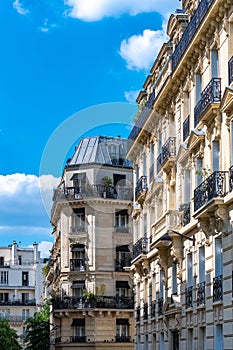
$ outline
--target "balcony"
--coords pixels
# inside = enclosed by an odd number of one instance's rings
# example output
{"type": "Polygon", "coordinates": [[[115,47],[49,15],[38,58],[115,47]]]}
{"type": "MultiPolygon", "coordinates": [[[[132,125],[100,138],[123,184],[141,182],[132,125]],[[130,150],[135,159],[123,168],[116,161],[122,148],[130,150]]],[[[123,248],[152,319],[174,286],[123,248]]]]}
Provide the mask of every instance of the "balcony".
{"type": "Polygon", "coordinates": [[[198,283],[197,288],[197,306],[200,306],[205,304],[205,282],[200,282],[202,283],[198,283]]]}
{"type": "Polygon", "coordinates": [[[29,317],[17,316],[7,316],[3,317],[0,317],[1,320],[8,320],[9,322],[16,323],[22,323],[26,321],[29,317]]]}
{"type": "Polygon", "coordinates": [[[73,343],[82,343],[86,342],[86,336],[71,336],[70,338],[70,342],[73,343]]]}
{"type": "Polygon", "coordinates": [[[230,192],[233,191],[233,166],[231,166],[229,170],[229,190],[230,192]]]}
{"type": "Polygon", "coordinates": [[[143,319],[146,320],[148,319],[148,303],[144,303],[143,310],[143,319]]]}
{"type": "Polygon", "coordinates": [[[185,290],[185,303],[186,309],[188,308],[192,308],[193,306],[193,286],[189,286],[191,287],[187,287],[185,290]]]}
{"type": "Polygon", "coordinates": [[[85,223],[81,224],[83,225],[74,225],[70,227],[70,233],[72,234],[76,233],[74,234],[81,233],[87,233],[88,231],[88,225],[85,223]]]}
{"type": "Polygon", "coordinates": [[[188,116],[183,123],[183,142],[185,142],[185,141],[188,137],[190,133],[190,116],[188,116]]]}
{"type": "Polygon", "coordinates": [[[131,342],[131,337],[129,336],[116,336],[115,338],[115,342],[131,342]]]}
{"type": "Polygon", "coordinates": [[[114,229],[114,233],[127,233],[128,235],[129,231],[130,231],[128,226],[127,225],[124,225],[120,226],[115,226],[114,229]]]}
{"type": "Polygon", "coordinates": [[[93,185],[88,185],[77,187],[79,186],[73,187],[66,187],[63,189],[56,189],[54,192],[53,201],[67,200],[71,200],[75,199],[77,200],[81,200],[85,198],[102,198],[115,199],[128,200],[132,200],[133,195],[132,188],[123,186],[109,186],[109,187],[102,185],[95,184],[93,185]]]}
{"type": "Polygon", "coordinates": [[[86,271],[86,267],[85,260],[80,258],[75,258],[77,259],[70,259],[70,270],[73,271],[86,271]]]}
{"type": "Polygon", "coordinates": [[[158,163],[159,161],[160,163],[161,168],[169,159],[176,156],[176,137],[170,137],[162,147],[162,151],[158,158],[157,159],[158,163]]]}
{"type": "Polygon", "coordinates": [[[222,301],[223,297],[223,277],[224,276],[220,275],[216,277],[214,277],[213,282],[213,302],[215,302],[222,301]]]}
{"type": "Polygon", "coordinates": [[[0,306],[34,306],[36,305],[36,301],[35,299],[31,299],[25,300],[24,301],[19,299],[13,299],[15,300],[1,301],[0,302],[0,306]]]}
{"type": "Polygon", "coordinates": [[[190,43],[193,37],[196,33],[201,23],[208,11],[214,0],[202,0],[199,4],[194,14],[184,32],[181,39],[178,44],[172,56],[172,70],[174,71],[179,63],[183,55],[190,43]]]}
{"type": "Polygon", "coordinates": [[[194,109],[194,126],[196,127],[201,119],[201,118],[203,114],[211,104],[215,104],[217,103],[219,104],[221,100],[221,79],[219,78],[212,78],[212,79],[207,86],[202,92],[200,101],[197,104],[194,109]]]}
{"type": "Polygon", "coordinates": [[[163,297],[160,297],[158,300],[158,316],[164,315],[163,314],[163,305],[164,301],[163,297]]]}
{"type": "Polygon", "coordinates": [[[228,67],[229,81],[229,86],[233,81],[233,56],[232,56],[228,63],[228,67]]]}
{"type": "Polygon", "coordinates": [[[228,172],[226,171],[215,171],[194,190],[194,211],[196,211],[210,201],[211,199],[220,197],[221,198],[225,196],[227,192],[228,183],[227,182],[228,176],[228,172]]]}
{"type": "Polygon", "coordinates": [[[135,198],[136,200],[140,198],[138,197],[144,197],[145,194],[147,190],[147,177],[145,176],[141,176],[139,180],[137,182],[135,190],[135,198]]]}
{"type": "Polygon", "coordinates": [[[148,250],[148,239],[143,237],[142,236],[133,246],[133,251],[132,260],[136,259],[138,257],[142,254],[147,254],[148,250]]]}
{"type": "Polygon", "coordinates": [[[58,310],[65,309],[88,309],[92,308],[97,309],[101,308],[108,309],[133,309],[134,307],[134,302],[133,298],[129,297],[124,297],[102,296],[95,296],[93,299],[89,300],[85,300],[83,297],[79,298],[66,296],[63,299],[57,298],[53,300],[53,308],[58,310]]]}

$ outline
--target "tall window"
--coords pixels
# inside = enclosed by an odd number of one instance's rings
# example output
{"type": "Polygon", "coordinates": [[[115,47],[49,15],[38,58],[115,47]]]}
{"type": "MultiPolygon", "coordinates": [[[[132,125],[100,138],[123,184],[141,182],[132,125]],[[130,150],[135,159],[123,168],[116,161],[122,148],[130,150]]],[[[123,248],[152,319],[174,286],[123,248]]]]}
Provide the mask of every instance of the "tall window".
{"type": "Polygon", "coordinates": [[[85,319],[83,318],[75,318],[77,319],[73,319],[72,325],[74,328],[73,332],[75,340],[80,341],[85,341],[85,319]]]}
{"type": "Polygon", "coordinates": [[[2,302],[2,304],[3,304],[9,301],[9,293],[2,292],[1,294],[0,292],[0,306],[2,302]]]}
{"type": "Polygon", "coordinates": [[[215,329],[214,336],[215,339],[214,344],[214,349],[217,350],[222,350],[224,349],[223,334],[223,328],[222,324],[217,324],[219,325],[215,325],[215,329]]]}
{"type": "Polygon", "coordinates": [[[196,103],[198,103],[201,98],[202,86],[202,78],[201,74],[196,74],[195,78],[196,88],[196,103]]]}
{"type": "Polygon", "coordinates": [[[78,209],[73,209],[72,224],[72,231],[84,231],[85,229],[85,208],[76,208],[78,209]]]}
{"type": "Polygon", "coordinates": [[[71,287],[73,290],[73,296],[77,298],[82,298],[83,292],[83,291],[85,288],[85,281],[83,280],[76,280],[78,281],[73,281],[72,287],[71,287]]]}
{"type": "Polygon", "coordinates": [[[22,286],[29,286],[29,272],[28,271],[24,272],[23,270],[22,275],[22,286]]]}
{"type": "Polygon", "coordinates": [[[22,293],[22,302],[23,304],[28,302],[29,298],[29,293],[22,293]]]}
{"type": "Polygon", "coordinates": [[[126,229],[128,228],[128,221],[129,219],[128,210],[126,209],[122,210],[116,210],[115,215],[115,228],[119,228],[126,229]]]}
{"type": "Polygon", "coordinates": [[[8,319],[9,321],[10,317],[10,310],[8,309],[1,309],[0,312],[0,319],[8,319]]]}
{"type": "Polygon", "coordinates": [[[147,174],[147,159],[146,154],[143,154],[143,176],[146,176],[147,174]]]}
{"type": "Polygon", "coordinates": [[[187,349],[192,350],[193,350],[194,346],[193,345],[193,329],[188,329],[187,332],[187,349]]]}
{"type": "Polygon", "coordinates": [[[0,266],[4,266],[4,257],[0,257],[0,266]]]}
{"type": "Polygon", "coordinates": [[[204,327],[199,327],[198,340],[198,348],[201,349],[206,350],[206,328],[204,327]]]}
{"type": "Polygon", "coordinates": [[[205,282],[205,248],[206,247],[203,246],[199,247],[199,254],[198,256],[199,260],[199,264],[198,268],[199,272],[199,283],[205,282]]]}
{"type": "Polygon", "coordinates": [[[218,78],[219,76],[219,64],[218,51],[216,50],[212,50],[211,53],[211,72],[212,78],[218,78]]]}
{"type": "Polygon", "coordinates": [[[8,285],[8,271],[1,271],[0,274],[0,284],[3,285],[8,285]]]}
{"type": "Polygon", "coordinates": [[[150,177],[150,182],[153,181],[154,177],[154,143],[151,143],[150,148],[150,175],[149,173],[150,177]]]}
{"type": "Polygon", "coordinates": [[[116,341],[127,341],[129,336],[129,323],[128,319],[116,319],[116,341]]]}
{"type": "Polygon", "coordinates": [[[178,263],[174,262],[172,264],[172,294],[175,295],[177,294],[177,264],[178,263]]]}
{"type": "Polygon", "coordinates": [[[162,331],[160,334],[160,350],[164,350],[165,349],[165,345],[164,334],[162,331]]]}
{"type": "Polygon", "coordinates": [[[160,298],[163,298],[164,296],[164,273],[162,269],[160,271],[160,298]]]}
{"type": "Polygon", "coordinates": [[[215,241],[215,276],[219,276],[222,275],[223,271],[222,272],[223,268],[222,253],[222,239],[220,238],[216,238],[215,241]]]}
{"type": "Polygon", "coordinates": [[[213,141],[212,144],[212,168],[213,172],[215,171],[219,171],[220,169],[220,148],[219,141],[213,141]]]}
{"type": "Polygon", "coordinates": [[[197,158],[196,161],[196,186],[198,186],[202,183],[203,179],[202,174],[203,163],[203,159],[201,158],[197,158]]]}
{"type": "Polygon", "coordinates": [[[143,232],[145,239],[147,236],[147,214],[144,214],[143,221],[143,232]]]}
{"type": "Polygon", "coordinates": [[[189,253],[187,256],[187,286],[189,287],[193,286],[193,262],[192,253],[189,253]]]}
{"type": "Polygon", "coordinates": [[[25,321],[30,317],[29,314],[29,309],[23,309],[22,311],[22,315],[23,321],[25,321]]]}
{"type": "Polygon", "coordinates": [[[191,203],[190,202],[190,197],[191,187],[190,170],[185,170],[184,177],[184,200],[185,204],[191,203]]]}
{"type": "Polygon", "coordinates": [[[128,297],[128,292],[130,288],[128,282],[126,281],[116,281],[116,296],[119,297],[128,297]]]}

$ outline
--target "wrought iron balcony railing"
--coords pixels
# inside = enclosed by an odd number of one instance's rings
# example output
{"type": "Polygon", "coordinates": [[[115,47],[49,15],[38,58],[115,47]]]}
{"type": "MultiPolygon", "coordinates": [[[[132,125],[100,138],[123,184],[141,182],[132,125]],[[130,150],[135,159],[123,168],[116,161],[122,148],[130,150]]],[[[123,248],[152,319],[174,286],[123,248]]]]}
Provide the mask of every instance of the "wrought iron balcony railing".
{"type": "Polygon", "coordinates": [[[233,166],[231,166],[229,170],[229,190],[232,191],[233,191],[233,166]]]}
{"type": "Polygon", "coordinates": [[[70,270],[73,271],[85,271],[86,269],[85,259],[77,258],[75,259],[70,259],[70,270]]]}
{"type": "Polygon", "coordinates": [[[147,177],[145,176],[141,176],[139,180],[137,182],[135,190],[135,198],[137,199],[141,194],[146,192],[147,190],[147,177]]]}
{"type": "Polygon", "coordinates": [[[23,300],[19,299],[16,299],[12,300],[6,300],[8,301],[1,300],[0,302],[0,306],[35,306],[36,304],[36,300],[34,299],[23,300]]]}
{"type": "Polygon", "coordinates": [[[221,100],[221,79],[219,78],[212,78],[212,79],[206,87],[202,92],[200,101],[197,104],[194,109],[194,126],[196,127],[199,122],[202,115],[210,104],[215,103],[219,103],[221,100]]]}
{"type": "Polygon", "coordinates": [[[190,209],[190,203],[185,204],[181,205],[179,210],[182,212],[182,226],[186,226],[189,222],[190,223],[191,216],[190,209]]]}
{"type": "Polygon", "coordinates": [[[131,342],[131,337],[129,336],[116,336],[115,339],[116,342],[131,342]]]}
{"type": "Polygon", "coordinates": [[[201,0],[194,14],[184,32],[181,39],[178,44],[172,56],[172,70],[175,70],[183,55],[194,35],[197,31],[201,23],[208,11],[210,7],[214,0],[201,0]]]}
{"type": "Polygon", "coordinates": [[[148,319],[148,303],[144,303],[143,310],[143,319],[146,320],[148,319]]]}
{"type": "Polygon", "coordinates": [[[159,316],[163,315],[163,305],[164,301],[163,297],[160,297],[158,300],[158,314],[159,316]]]}
{"type": "Polygon", "coordinates": [[[187,287],[185,290],[185,302],[186,308],[190,308],[193,307],[193,286],[189,286],[191,287],[187,287]]]}
{"type": "Polygon", "coordinates": [[[140,306],[137,306],[136,311],[136,322],[140,322],[140,306]]]}
{"type": "Polygon", "coordinates": [[[190,116],[188,116],[183,123],[183,141],[185,141],[189,135],[190,133],[190,116]]]}
{"type": "Polygon", "coordinates": [[[134,301],[132,297],[124,297],[102,296],[95,296],[89,300],[82,297],[80,297],[80,298],[67,296],[62,299],[60,298],[55,298],[53,301],[53,307],[55,310],[68,309],[100,308],[109,309],[133,309],[134,307],[134,301]]]}
{"type": "Polygon", "coordinates": [[[162,151],[160,155],[157,159],[157,161],[160,161],[160,165],[163,166],[164,163],[171,157],[175,157],[176,155],[176,137],[170,137],[162,147],[162,151]]]}
{"type": "Polygon", "coordinates": [[[223,276],[221,275],[214,277],[213,282],[213,302],[221,301],[223,298],[223,276]]]}
{"type": "Polygon", "coordinates": [[[156,316],[156,302],[154,299],[151,304],[151,316],[152,318],[156,316]]]}
{"type": "Polygon", "coordinates": [[[229,82],[229,86],[233,81],[233,56],[232,56],[228,63],[228,70],[229,82]]]}
{"type": "Polygon", "coordinates": [[[74,225],[70,227],[70,231],[71,233],[75,233],[88,232],[88,224],[86,223],[84,223],[80,225],[74,225]]]}
{"type": "Polygon", "coordinates": [[[115,226],[114,228],[114,232],[117,233],[129,233],[130,230],[129,227],[130,226],[124,225],[120,226],[115,226]]]}
{"type": "Polygon", "coordinates": [[[205,304],[205,282],[200,282],[197,286],[197,306],[199,306],[205,304]]]}
{"type": "Polygon", "coordinates": [[[136,259],[136,258],[142,254],[147,254],[148,250],[148,239],[144,237],[141,237],[133,246],[133,251],[132,260],[136,259]]]}
{"type": "Polygon", "coordinates": [[[86,342],[86,336],[71,336],[70,338],[70,342],[75,343],[81,343],[86,342]]]}
{"type": "Polygon", "coordinates": [[[227,191],[228,183],[227,184],[228,172],[226,171],[215,171],[194,190],[194,211],[196,211],[211,200],[211,199],[219,197],[223,197],[226,195],[227,191]]]}

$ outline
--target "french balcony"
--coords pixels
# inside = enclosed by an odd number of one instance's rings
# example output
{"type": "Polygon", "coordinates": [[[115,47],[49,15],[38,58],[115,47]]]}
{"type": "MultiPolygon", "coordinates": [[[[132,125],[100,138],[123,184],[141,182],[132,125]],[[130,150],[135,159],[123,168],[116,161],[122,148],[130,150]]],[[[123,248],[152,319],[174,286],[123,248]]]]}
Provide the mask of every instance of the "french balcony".
{"type": "Polygon", "coordinates": [[[180,62],[183,55],[190,43],[193,37],[197,32],[200,25],[207,13],[214,0],[201,0],[196,10],[190,21],[183,34],[181,39],[176,47],[175,51],[172,55],[172,70],[174,71],[180,62]]]}
{"type": "Polygon", "coordinates": [[[83,297],[78,298],[76,297],[71,297],[67,296],[62,299],[56,297],[53,301],[53,306],[54,310],[69,309],[73,310],[84,309],[88,309],[92,308],[97,309],[133,309],[134,307],[134,302],[133,298],[129,297],[125,297],[103,296],[95,296],[91,299],[88,300],[83,297]]]}
{"type": "Polygon", "coordinates": [[[148,319],[148,303],[144,303],[143,310],[143,319],[146,320],[148,319]]]}
{"type": "Polygon", "coordinates": [[[74,225],[70,227],[70,230],[71,234],[87,233],[88,231],[88,227],[87,223],[84,223],[80,225],[74,225]]]}
{"type": "Polygon", "coordinates": [[[221,275],[214,277],[213,282],[213,302],[215,302],[222,301],[223,297],[223,276],[221,275]]]}
{"type": "Polygon", "coordinates": [[[215,171],[194,190],[194,211],[196,211],[200,208],[206,204],[211,200],[215,198],[222,198],[226,195],[228,188],[228,181],[227,183],[229,173],[226,171],[215,171]]]}
{"type": "Polygon", "coordinates": [[[188,116],[183,123],[183,142],[185,142],[185,141],[188,137],[190,133],[190,116],[188,116]]]}
{"type": "Polygon", "coordinates": [[[233,191],[233,166],[231,166],[229,170],[229,188],[230,192],[233,191]]]}
{"type": "Polygon", "coordinates": [[[221,100],[221,79],[219,78],[212,78],[212,79],[206,87],[202,92],[200,101],[197,104],[194,109],[194,126],[196,127],[200,121],[202,119],[206,119],[201,117],[207,109],[207,108],[213,104],[219,104],[221,100]]]}
{"type": "Polygon", "coordinates": [[[35,306],[36,304],[36,300],[34,299],[23,300],[17,299],[12,299],[14,300],[0,301],[0,306],[35,306]]]}
{"type": "Polygon", "coordinates": [[[154,299],[151,304],[151,316],[152,318],[156,316],[156,302],[154,299]]]}
{"type": "Polygon", "coordinates": [[[124,254],[124,258],[120,259],[115,259],[115,271],[121,272],[125,272],[124,267],[130,267],[131,265],[131,253],[129,252],[125,252],[124,254]]]}
{"type": "Polygon", "coordinates": [[[162,147],[162,149],[161,153],[157,159],[160,163],[160,166],[163,167],[167,161],[172,160],[170,159],[176,157],[176,137],[170,137],[162,147]]]}
{"type": "Polygon", "coordinates": [[[233,81],[233,56],[232,56],[228,63],[228,67],[229,81],[229,86],[233,81]]]}
{"type": "Polygon", "coordinates": [[[80,258],[75,258],[77,259],[70,259],[70,270],[73,271],[86,271],[86,267],[85,260],[80,258]]]}
{"type": "Polygon", "coordinates": [[[133,246],[133,251],[132,260],[136,259],[138,257],[143,254],[147,254],[148,250],[148,239],[144,237],[141,237],[133,246]]]}
{"type": "Polygon", "coordinates": [[[190,203],[186,203],[188,204],[183,204],[181,205],[179,210],[182,212],[182,225],[183,227],[190,223],[191,217],[190,207],[190,203]]]}
{"type": "Polygon", "coordinates": [[[139,180],[137,182],[135,190],[135,199],[137,200],[143,197],[143,199],[147,190],[147,177],[145,176],[141,176],[139,180]]]}
{"type": "Polygon", "coordinates": [[[205,282],[200,282],[199,284],[198,282],[197,289],[197,306],[200,306],[205,304],[205,282]]]}
{"type": "Polygon", "coordinates": [[[136,309],[136,322],[140,322],[140,307],[139,305],[136,309]]]}
{"type": "Polygon", "coordinates": [[[115,342],[131,342],[131,337],[129,336],[116,336],[115,338],[115,342]]]}
{"type": "Polygon", "coordinates": [[[188,308],[192,308],[193,306],[193,286],[189,286],[191,287],[187,287],[185,290],[185,303],[186,309],[188,308]]]}
{"type": "Polygon", "coordinates": [[[71,336],[70,338],[70,342],[73,343],[85,343],[86,341],[86,336],[71,336]]]}
{"type": "Polygon", "coordinates": [[[163,305],[164,301],[163,297],[160,297],[158,300],[158,316],[164,315],[163,314],[163,305]]]}

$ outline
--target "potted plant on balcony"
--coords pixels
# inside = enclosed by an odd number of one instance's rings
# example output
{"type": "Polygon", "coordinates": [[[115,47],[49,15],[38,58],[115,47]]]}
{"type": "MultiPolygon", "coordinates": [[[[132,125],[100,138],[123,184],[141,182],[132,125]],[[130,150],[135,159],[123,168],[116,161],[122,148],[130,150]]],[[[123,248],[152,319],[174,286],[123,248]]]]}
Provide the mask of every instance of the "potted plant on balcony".
{"type": "Polygon", "coordinates": [[[106,176],[102,178],[102,180],[104,188],[103,197],[106,198],[108,194],[112,192],[113,195],[113,179],[108,176],[106,176]]]}
{"type": "Polygon", "coordinates": [[[94,303],[96,299],[96,295],[93,293],[89,291],[85,290],[84,289],[83,295],[85,306],[86,307],[93,307],[93,303],[94,303]]]}

